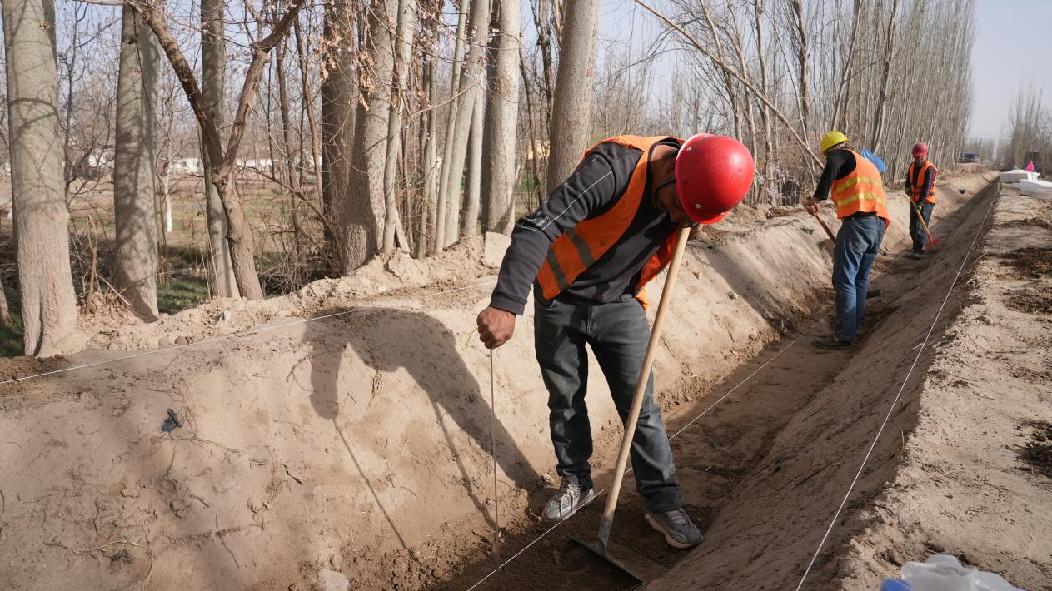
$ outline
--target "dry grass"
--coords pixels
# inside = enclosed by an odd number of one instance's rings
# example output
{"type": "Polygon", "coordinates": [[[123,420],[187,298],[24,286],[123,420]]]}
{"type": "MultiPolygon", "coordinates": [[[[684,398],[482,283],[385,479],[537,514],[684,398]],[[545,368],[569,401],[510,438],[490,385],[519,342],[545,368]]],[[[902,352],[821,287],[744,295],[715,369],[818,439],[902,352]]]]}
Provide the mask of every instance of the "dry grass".
{"type": "MultiPolygon", "coordinates": [[[[283,187],[252,172],[241,171],[238,176],[237,188],[253,231],[258,271],[267,293],[282,293],[296,289],[322,272],[326,266],[317,264],[321,241],[321,225],[308,207],[301,203],[297,209],[297,222],[293,228],[292,199],[283,187]]],[[[211,287],[208,277],[210,260],[202,177],[185,176],[171,184],[173,224],[171,233],[163,234],[163,209],[158,198],[159,267],[158,304],[161,312],[172,313],[198,305],[210,297],[211,287]]],[[[93,273],[107,281],[111,276],[115,231],[112,180],[105,178],[100,180],[76,181],[70,187],[70,242],[74,284],[81,302],[93,283],[106,290],[106,281],[91,281],[93,273]]],[[[0,177],[0,200],[0,275],[13,315],[19,315],[17,266],[12,238],[12,221],[6,216],[10,209],[10,177],[0,177]]],[[[0,333],[0,355],[16,354],[21,349],[19,332],[15,327],[0,333]]]]}

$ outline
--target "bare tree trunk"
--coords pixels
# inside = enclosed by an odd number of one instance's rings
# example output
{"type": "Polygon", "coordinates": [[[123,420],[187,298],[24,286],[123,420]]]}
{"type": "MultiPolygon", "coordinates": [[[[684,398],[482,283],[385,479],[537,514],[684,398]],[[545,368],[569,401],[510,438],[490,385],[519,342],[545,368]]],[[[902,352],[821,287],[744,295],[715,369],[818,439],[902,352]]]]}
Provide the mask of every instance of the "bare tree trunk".
{"type": "MultiPolygon", "coordinates": [[[[321,134],[319,130],[313,104],[313,98],[310,86],[308,60],[300,24],[298,20],[293,23],[293,28],[295,36],[300,69],[302,105],[307,117],[310,134],[311,153],[315,183],[315,191],[318,204],[326,211],[324,206],[326,202],[323,190],[322,175],[322,151],[321,134]]],[[[328,239],[332,239],[331,233],[326,229],[328,239]]]]}
{"type": "MultiPolygon", "coordinates": [[[[290,111],[287,76],[285,70],[286,43],[284,41],[276,47],[275,66],[277,77],[279,108],[282,131],[282,148],[284,155],[284,170],[288,180],[289,189],[291,194],[288,201],[289,208],[288,212],[293,229],[294,251],[297,263],[303,262],[302,249],[301,228],[299,218],[299,205],[304,193],[301,184],[301,175],[297,169],[296,159],[302,156],[298,146],[294,148],[290,111]]],[[[295,269],[295,281],[299,282],[301,265],[297,264],[295,269]]],[[[301,99],[305,102],[309,101],[309,95],[301,99]]],[[[272,168],[277,166],[272,158],[272,168]]]]}
{"type": "Polygon", "coordinates": [[[551,192],[571,174],[590,140],[592,111],[591,106],[594,100],[595,60],[598,17],[598,0],[578,0],[567,13],[560,41],[560,56],[555,93],[554,107],[550,130],[551,150],[548,164],[547,193],[551,192]]]}
{"type": "MultiPolygon", "coordinates": [[[[270,162],[271,175],[279,185],[288,186],[289,180],[285,176],[285,168],[275,168],[276,155],[274,141],[274,133],[273,100],[274,72],[275,64],[273,60],[268,65],[266,87],[266,105],[262,108],[263,132],[267,142],[267,157],[270,162]]],[[[257,19],[257,28],[262,28],[262,24],[258,21],[262,20],[262,14],[257,19]]],[[[282,61],[281,48],[276,51],[278,55],[277,60],[282,61]]]]}
{"type": "Polygon", "coordinates": [[[862,0],[854,0],[852,26],[845,64],[835,99],[835,108],[830,129],[843,129],[846,116],[850,85],[850,81],[853,75],[852,69],[855,59],[855,50],[861,16],[861,6],[862,0]]]}
{"type": "Polygon", "coordinates": [[[157,316],[157,259],[155,178],[155,105],[158,57],[152,34],[132,7],[124,6],[122,10],[122,27],[116,109],[116,129],[113,186],[116,233],[115,286],[120,289],[138,317],[152,322],[157,316]]]}
{"type": "MultiPolygon", "coordinates": [[[[396,61],[394,65],[394,87],[397,91],[396,100],[392,102],[387,135],[387,152],[384,175],[384,187],[385,209],[383,243],[382,253],[386,255],[392,253],[395,247],[396,233],[402,234],[397,202],[396,187],[396,173],[402,150],[402,129],[403,115],[408,97],[407,85],[409,61],[411,56],[417,17],[415,0],[398,0],[398,22],[395,41],[396,51],[396,61]]],[[[402,235],[401,242],[403,247],[408,248],[407,240],[402,235]]]]}
{"type": "Polygon", "coordinates": [[[212,118],[192,69],[177,41],[168,29],[162,12],[158,12],[152,5],[130,4],[143,18],[153,31],[173,68],[197,120],[208,155],[215,165],[213,183],[225,211],[228,224],[226,239],[230,246],[231,264],[239,292],[248,299],[262,299],[263,293],[255,267],[253,238],[239,195],[229,190],[233,170],[245,131],[248,118],[254,107],[263,70],[269,59],[270,52],[288,33],[303,4],[303,0],[291,0],[287,9],[267,36],[251,43],[251,61],[245,73],[234,120],[225,150],[222,143],[221,131],[212,118]]]}
{"type": "MultiPolygon", "coordinates": [[[[322,213],[328,219],[335,219],[342,199],[350,192],[351,150],[354,133],[356,105],[354,99],[355,89],[353,61],[347,57],[356,50],[350,0],[333,0],[326,4],[324,35],[326,42],[325,68],[327,75],[323,77],[321,88],[322,108],[322,134],[321,159],[323,167],[319,181],[322,187],[322,213]]],[[[344,236],[326,236],[333,244],[341,271],[350,268],[344,258],[346,252],[343,244],[344,236]]]]}
{"type": "Polygon", "coordinates": [[[481,203],[482,156],[484,92],[481,87],[475,91],[476,97],[474,103],[468,148],[467,167],[467,179],[464,204],[460,228],[460,237],[476,236],[481,203]]]}
{"type": "Polygon", "coordinates": [[[64,196],[63,154],[58,113],[58,79],[56,62],[55,13],[52,0],[2,0],[2,6],[6,65],[8,116],[12,179],[12,201],[23,325],[24,352],[28,355],[46,357],[61,353],[63,341],[74,331],[77,317],[76,300],[73,288],[68,245],[68,211],[64,196]]]}
{"type": "MultiPolygon", "coordinates": [[[[760,91],[765,94],[769,92],[768,71],[766,60],[766,49],[764,43],[762,20],[764,11],[764,0],[754,0],[754,24],[760,82],[760,91]]],[[[769,179],[770,167],[773,156],[771,114],[768,105],[762,105],[760,111],[761,120],[764,130],[764,177],[769,179]]]]}
{"type": "MultiPolygon", "coordinates": [[[[275,66],[277,78],[279,109],[282,131],[282,149],[284,153],[284,172],[288,181],[289,189],[298,196],[302,191],[299,181],[301,177],[297,174],[294,156],[298,156],[294,147],[290,117],[290,110],[287,77],[285,70],[286,45],[283,41],[276,49],[275,66]]],[[[272,158],[272,166],[276,166],[272,158]]],[[[292,206],[295,207],[295,199],[292,206]]]]}
{"type": "Polygon", "coordinates": [[[427,127],[423,153],[423,166],[424,182],[422,211],[420,217],[419,234],[417,239],[416,258],[423,258],[427,255],[429,238],[434,233],[429,231],[429,225],[434,228],[432,220],[437,207],[438,189],[438,168],[436,160],[436,145],[438,141],[438,115],[436,104],[438,98],[437,67],[434,57],[429,57],[425,67],[425,84],[428,95],[427,127]]]}
{"type": "Polygon", "coordinates": [[[452,77],[451,75],[449,113],[441,167],[438,201],[436,212],[435,237],[435,252],[439,252],[445,248],[447,241],[447,223],[448,213],[452,208],[450,202],[450,196],[447,190],[449,173],[454,150],[456,114],[459,108],[460,99],[459,90],[463,59],[467,24],[467,6],[471,0],[462,0],[457,24],[452,77]]]}
{"type": "Polygon", "coordinates": [[[545,102],[544,116],[545,128],[550,128],[552,115],[554,108],[554,91],[556,84],[555,75],[553,75],[554,63],[553,54],[558,50],[553,44],[558,41],[558,34],[554,34],[556,38],[553,42],[553,25],[554,17],[561,12],[561,0],[540,0],[538,9],[534,11],[534,19],[537,32],[537,44],[542,60],[542,71],[544,83],[543,89],[545,102]]]}
{"type": "Polygon", "coordinates": [[[448,246],[455,242],[459,234],[461,185],[464,173],[467,148],[473,115],[474,106],[478,98],[478,89],[483,79],[482,60],[489,24],[490,5],[488,0],[473,0],[468,20],[468,39],[469,46],[458,88],[460,95],[453,123],[453,136],[452,149],[448,163],[443,161],[443,166],[448,168],[448,174],[444,175],[445,180],[444,193],[449,206],[447,213],[445,234],[446,242],[443,246],[448,246]]]}
{"type": "MultiPolygon", "coordinates": [[[[716,58],[709,58],[720,68],[729,105],[732,111],[735,137],[741,137],[742,117],[741,113],[740,102],[732,74],[732,70],[728,65],[719,29],[713,19],[707,3],[703,0],[701,4],[703,15],[710,31],[716,51],[716,58]]],[[[740,79],[745,74],[735,72],[740,79]]]]}
{"type": "Polygon", "coordinates": [[[161,201],[164,212],[163,217],[162,246],[167,247],[167,238],[165,235],[169,233],[173,230],[173,215],[171,203],[171,144],[169,143],[166,147],[168,155],[161,177],[161,201]]]}
{"type": "Polygon", "coordinates": [[[811,124],[811,103],[809,86],[810,76],[810,51],[806,27],[804,20],[803,9],[801,0],[790,0],[791,8],[794,19],[797,55],[798,66],[799,86],[800,93],[799,97],[801,120],[801,129],[803,137],[807,138],[810,132],[811,124]]]}
{"type": "Polygon", "coordinates": [[[348,274],[378,253],[382,238],[382,230],[379,225],[383,220],[385,208],[384,189],[384,177],[391,98],[391,83],[393,63],[391,24],[396,21],[397,4],[395,0],[375,0],[367,12],[366,52],[371,66],[368,71],[359,71],[359,86],[361,93],[352,152],[350,186],[355,189],[341,196],[340,219],[343,236],[343,273],[348,274]]]}
{"type": "Polygon", "coordinates": [[[532,84],[527,74],[526,63],[520,47],[520,71],[524,88],[524,94],[527,110],[530,160],[533,177],[532,183],[538,206],[543,198],[542,180],[543,178],[540,163],[540,145],[535,128],[534,102],[531,90],[532,84]]]}
{"type": "Polygon", "coordinates": [[[6,327],[10,327],[13,323],[12,317],[10,312],[6,294],[1,284],[0,287],[0,326],[6,327]]]}
{"type": "MultiPolygon", "coordinates": [[[[743,78],[747,82],[751,82],[751,77],[749,73],[749,68],[746,62],[744,45],[736,20],[732,19],[728,27],[730,30],[734,44],[735,53],[738,58],[739,68],[743,78]]],[[[756,141],[756,130],[754,114],[754,106],[753,101],[749,99],[747,94],[742,92],[745,97],[745,107],[743,111],[743,115],[748,132],[748,136],[742,136],[743,143],[747,145],[753,153],[755,153],[756,141]]],[[[754,177],[753,186],[755,188],[759,181],[754,177]]]]}
{"type": "Polygon", "coordinates": [[[510,234],[514,220],[514,196],[517,131],[517,120],[519,101],[518,69],[520,65],[519,46],[519,35],[520,11],[519,0],[498,0],[498,13],[495,20],[498,32],[491,45],[491,68],[488,81],[487,105],[483,139],[483,153],[487,156],[482,171],[482,191],[486,199],[484,210],[484,230],[510,234]]]}
{"type": "Polygon", "coordinates": [[[896,46],[895,32],[896,28],[899,0],[893,0],[892,8],[889,16],[883,61],[883,69],[876,110],[876,115],[871,136],[871,143],[875,152],[880,154],[883,146],[882,138],[884,130],[890,74],[896,46]]]}
{"type": "Polygon", "coordinates": [[[64,191],[67,204],[71,202],[71,186],[75,178],[74,172],[76,163],[72,148],[74,104],[74,89],[76,82],[76,72],[80,42],[80,25],[89,6],[85,5],[75,5],[72,30],[70,32],[70,50],[69,55],[65,55],[61,63],[64,67],[63,80],[65,84],[64,111],[62,124],[63,138],[63,170],[65,187],[64,191]]]}
{"type": "MultiPolygon", "coordinates": [[[[201,0],[202,37],[202,86],[205,104],[217,129],[223,130],[225,123],[225,78],[226,58],[224,28],[224,0],[201,0]]],[[[228,230],[223,205],[215,186],[215,164],[211,159],[202,140],[202,160],[204,167],[206,210],[209,242],[212,253],[212,272],[217,294],[221,297],[238,297],[239,293],[234,275],[230,250],[226,237],[228,230]]]]}

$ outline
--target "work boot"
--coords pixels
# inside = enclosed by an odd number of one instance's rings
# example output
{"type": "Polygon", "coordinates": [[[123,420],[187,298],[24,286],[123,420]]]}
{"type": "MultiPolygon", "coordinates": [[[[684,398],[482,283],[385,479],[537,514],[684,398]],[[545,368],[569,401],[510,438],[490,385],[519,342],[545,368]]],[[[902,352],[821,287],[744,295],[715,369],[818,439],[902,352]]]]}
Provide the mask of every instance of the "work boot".
{"type": "Polygon", "coordinates": [[[560,489],[546,504],[542,513],[544,519],[553,522],[561,522],[575,513],[579,508],[592,500],[595,496],[592,488],[584,489],[578,484],[563,477],[560,489]]]}
{"type": "Polygon", "coordinates": [[[665,536],[666,541],[671,547],[683,550],[695,547],[704,539],[699,529],[693,522],[685,510],[680,508],[664,513],[647,512],[645,518],[652,528],[665,536]]]}
{"type": "Polygon", "coordinates": [[[843,350],[852,348],[853,344],[845,341],[840,340],[833,336],[828,337],[824,337],[813,341],[814,346],[824,350],[843,350]]]}
{"type": "Polygon", "coordinates": [[[923,251],[919,251],[915,250],[911,252],[911,258],[915,260],[921,260],[923,257],[923,251]]]}

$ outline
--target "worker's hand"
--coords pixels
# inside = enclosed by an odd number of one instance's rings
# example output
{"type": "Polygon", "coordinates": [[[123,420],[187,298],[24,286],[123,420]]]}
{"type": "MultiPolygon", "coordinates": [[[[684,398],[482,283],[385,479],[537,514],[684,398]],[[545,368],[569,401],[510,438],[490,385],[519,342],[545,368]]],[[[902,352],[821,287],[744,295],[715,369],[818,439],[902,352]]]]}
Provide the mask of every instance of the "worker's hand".
{"type": "Polygon", "coordinates": [[[506,343],[513,336],[516,320],[515,315],[507,311],[487,306],[478,316],[476,320],[480,339],[488,349],[494,349],[506,343]]]}
{"type": "Polygon", "coordinates": [[[818,204],[814,201],[809,199],[805,199],[802,203],[806,210],[813,216],[818,214],[818,204]]]}

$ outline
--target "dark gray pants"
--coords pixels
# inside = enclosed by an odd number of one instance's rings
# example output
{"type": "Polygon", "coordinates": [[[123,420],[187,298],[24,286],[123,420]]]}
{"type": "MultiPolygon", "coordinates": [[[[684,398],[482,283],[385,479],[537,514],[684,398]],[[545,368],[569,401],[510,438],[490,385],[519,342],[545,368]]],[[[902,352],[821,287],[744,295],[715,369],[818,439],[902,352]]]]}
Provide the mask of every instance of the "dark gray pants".
{"type": "MultiPolygon", "coordinates": [[[[627,420],[650,333],[645,313],[640,303],[630,296],[624,296],[618,301],[602,305],[564,303],[557,300],[548,304],[536,298],[535,338],[537,359],[549,394],[550,425],[559,474],[587,488],[592,487],[590,459],[593,450],[590,426],[585,400],[588,372],[586,345],[590,346],[605,376],[622,423],[627,420]]],[[[681,507],[682,502],[669,443],[659,407],[653,401],[653,375],[648,382],[631,449],[631,459],[638,490],[650,511],[665,512],[681,507]]]]}
{"type": "Polygon", "coordinates": [[[934,206],[934,204],[924,201],[920,203],[911,205],[910,210],[910,234],[913,241],[913,252],[922,253],[927,242],[927,233],[918,219],[917,213],[918,208],[923,216],[924,223],[929,226],[934,206]]]}

